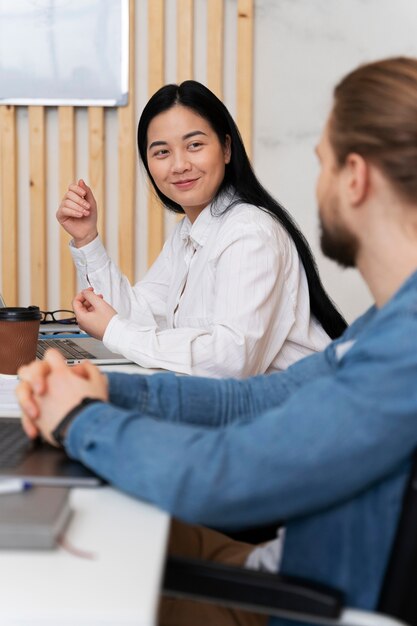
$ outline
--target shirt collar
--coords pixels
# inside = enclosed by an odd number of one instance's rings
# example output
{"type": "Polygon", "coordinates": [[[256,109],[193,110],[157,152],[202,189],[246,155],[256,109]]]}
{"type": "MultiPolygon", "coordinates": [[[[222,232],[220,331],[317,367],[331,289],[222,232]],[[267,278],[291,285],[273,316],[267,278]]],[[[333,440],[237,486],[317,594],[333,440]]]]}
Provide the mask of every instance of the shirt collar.
{"type": "Polygon", "coordinates": [[[193,224],[186,215],[184,219],[183,218],[181,231],[180,235],[182,240],[191,240],[196,247],[201,247],[205,245],[210,232],[211,226],[214,220],[218,219],[220,209],[220,214],[225,207],[229,204],[232,196],[230,192],[223,192],[216,200],[205,207],[194,222],[193,224]],[[215,206],[215,211],[212,210],[214,204],[215,206]]]}
{"type": "Polygon", "coordinates": [[[204,246],[210,231],[210,227],[214,218],[213,217],[210,210],[211,205],[208,205],[199,215],[196,220],[192,224],[187,215],[183,221],[183,226],[181,230],[181,238],[184,240],[191,240],[196,247],[204,246]]]}

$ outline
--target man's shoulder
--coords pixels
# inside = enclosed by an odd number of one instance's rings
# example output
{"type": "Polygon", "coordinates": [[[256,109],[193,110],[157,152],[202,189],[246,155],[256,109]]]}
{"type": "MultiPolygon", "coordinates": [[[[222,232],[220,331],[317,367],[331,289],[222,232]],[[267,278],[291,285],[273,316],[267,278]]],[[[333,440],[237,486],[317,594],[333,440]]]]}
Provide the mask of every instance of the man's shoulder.
{"type": "Polygon", "coordinates": [[[392,388],[403,387],[406,382],[410,383],[417,373],[417,352],[412,338],[417,336],[417,289],[413,298],[404,293],[400,293],[379,310],[376,306],[370,308],[325,349],[326,356],[336,375],[340,374],[345,381],[359,388],[370,386],[376,394],[377,386],[382,397],[388,392],[387,384],[392,388]]]}
{"type": "MultiPolygon", "coordinates": [[[[361,339],[365,339],[370,336],[382,342],[388,342],[391,338],[396,340],[397,336],[405,337],[406,333],[414,333],[408,337],[414,336],[417,329],[417,273],[412,279],[407,280],[392,298],[383,307],[378,308],[374,305],[352,323],[335,343],[350,342],[361,339]]],[[[410,348],[415,349],[411,342],[409,342],[410,348]]]]}

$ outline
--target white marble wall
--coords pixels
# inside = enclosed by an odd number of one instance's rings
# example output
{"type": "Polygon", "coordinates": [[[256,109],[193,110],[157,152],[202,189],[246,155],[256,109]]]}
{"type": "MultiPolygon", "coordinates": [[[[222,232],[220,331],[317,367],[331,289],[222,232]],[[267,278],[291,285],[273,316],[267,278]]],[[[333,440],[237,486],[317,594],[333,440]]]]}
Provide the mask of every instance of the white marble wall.
{"type": "Polygon", "coordinates": [[[294,216],[313,248],[327,289],[350,322],[370,304],[372,298],[355,270],[341,270],[333,263],[322,257],[318,247],[318,235],[314,187],[318,169],[313,151],[330,107],[333,86],[346,73],[361,63],[392,55],[417,55],[417,0],[256,0],[255,59],[255,94],[254,163],[256,171],[264,184],[286,207],[294,216]]]}

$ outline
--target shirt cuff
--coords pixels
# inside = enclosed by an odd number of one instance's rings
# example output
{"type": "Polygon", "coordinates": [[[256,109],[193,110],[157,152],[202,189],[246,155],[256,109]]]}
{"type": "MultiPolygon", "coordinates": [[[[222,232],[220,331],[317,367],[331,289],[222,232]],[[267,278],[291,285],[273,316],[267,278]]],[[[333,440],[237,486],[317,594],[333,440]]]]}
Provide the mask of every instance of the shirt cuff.
{"type": "Polygon", "coordinates": [[[82,408],[70,423],[65,438],[65,448],[68,455],[72,458],[81,460],[81,455],[83,448],[86,444],[85,442],[90,438],[91,442],[101,435],[100,426],[103,419],[103,414],[111,407],[106,403],[93,403],[82,408]]]}
{"type": "Polygon", "coordinates": [[[117,313],[111,319],[107,326],[102,340],[105,346],[112,351],[127,356],[127,353],[131,344],[131,336],[126,327],[129,325],[129,320],[121,319],[117,313]]]}
{"type": "Polygon", "coordinates": [[[101,399],[95,398],[86,397],[81,400],[79,404],[72,408],[57,425],[51,434],[58,446],[63,447],[65,446],[65,439],[72,422],[76,417],[81,410],[91,403],[102,402],[101,399]]]}
{"type": "Polygon", "coordinates": [[[108,254],[99,236],[97,236],[92,242],[80,248],[76,248],[71,239],[69,246],[73,260],[76,266],[81,272],[86,273],[88,267],[88,273],[90,274],[97,270],[102,268],[108,261],[108,254]]]}

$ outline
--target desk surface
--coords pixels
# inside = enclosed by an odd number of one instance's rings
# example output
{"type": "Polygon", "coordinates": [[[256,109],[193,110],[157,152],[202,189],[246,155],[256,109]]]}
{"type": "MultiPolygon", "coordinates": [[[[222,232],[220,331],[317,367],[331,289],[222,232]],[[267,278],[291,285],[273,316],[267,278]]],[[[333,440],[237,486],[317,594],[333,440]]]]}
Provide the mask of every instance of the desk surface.
{"type": "Polygon", "coordinates": [[[75,548],[93,553],[94,559],[80,558],[60,547],[55,550],[39,551],[0,551],[0,626],[152,626],[155,620],[169,525],[169,516],[153,507],[140,502],[109,487],[94,489],[74,489],[71,494],[71,505],[74,513],[65,533],[66,540],[75,548]]]}
{"type": "MultiPolygon", "coordinates": [[[[72,489],[71,503],[74,513],[65,534],[66,540],[75,548],[94,553],[97,557],[92,560],[75,556],[62,548],[49,551],[0,551],[0,626],[153,626],[155,619],[169,526],[169,516],[160,510],[140,502],[109,487],[102,487],[95,489],[72,489]]],[[[104,371],[119,371],[151,374],[158,370],[145,370],[136,365],[103,366],[104,371]]],[[[4,414],[11,415],[7,409],[4,414]]]]}

